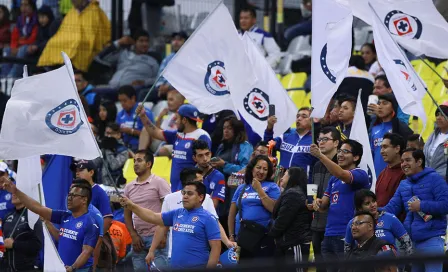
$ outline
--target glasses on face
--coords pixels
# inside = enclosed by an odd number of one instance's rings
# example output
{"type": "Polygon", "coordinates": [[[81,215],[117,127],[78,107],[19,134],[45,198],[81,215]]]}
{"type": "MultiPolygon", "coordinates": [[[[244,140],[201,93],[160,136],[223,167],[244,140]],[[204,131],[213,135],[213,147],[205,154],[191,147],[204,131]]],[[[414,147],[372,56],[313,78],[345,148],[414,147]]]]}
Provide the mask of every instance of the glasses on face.
{"type": "Polygon", "coordinates": [[[345,149],[339,149],[337,152],[337,154],[341,154],[341,153],[345,155],[347,154],[351,154],[352,152],[352,151],[345,149]]]}
{"type": "Polygon", "coordinates": [[[362,225],[368,223],[372,223],[368,221],[353,221],[351,226],[353,227],[354,226],[358,227],[362,225]]]}
{"type": "Polygon", "coordinates": [[[333,140],[333,139],[326,137],[322,137],[324,138],[319,138],[317,139],[317,143],[322,143],[320,142],[325,143],[329,141],[329,140],[333,140]]]}
{"type": "Polygon", "coordinates": [[[181,190],[181,193],[182,195],[193,196],[195,195],[195,191],[191,191],[181,190]]]}
{"type": "Polygon", "coordinates": [[[68,198],[81,197],[86,197],[86,196],[79,194],[69,193],[68,196],[68,198]]]}

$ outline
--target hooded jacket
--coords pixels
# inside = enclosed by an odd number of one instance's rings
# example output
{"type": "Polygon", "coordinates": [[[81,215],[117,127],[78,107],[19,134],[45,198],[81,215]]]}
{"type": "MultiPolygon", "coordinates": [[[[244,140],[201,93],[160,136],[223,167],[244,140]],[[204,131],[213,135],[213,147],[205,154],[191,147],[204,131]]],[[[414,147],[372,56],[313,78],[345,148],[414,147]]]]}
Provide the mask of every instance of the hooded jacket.
{"type": "Polygon", "coordinates": [[[436,129],[429,137],[427,141],[424,146],[424,149],[423,149],[425,157],[426,163],[429,167],[434,168],[442,177],[446,177],[447,165],[447,158],[444,152],[444,143],[439,144],[436,149],[432,156],[430,154],[431,149],[437,136],[441,133],[439,129],[436,129]]]}
{"type": "Polygon", "coordinates": [[[401,214],[402,211],[406,211],[406,218],[404,222],[404,226],[411,237],[412,241],[417,242],[423,241],[438,236],[445,236],[447,224],[446,217],[448,213],[448,186],[443,178],[432,168],[426,167],[420,172],[407,178],[401,182],[397,190],[392,198],[384,208],[384,210],[397,216],[401,214]],[[409,212],[407,203],[413,196],[417,196],[420,200],[420,210],[428,215],[432,215],[432,219],[427,222],[416,212],[409,212]]]}

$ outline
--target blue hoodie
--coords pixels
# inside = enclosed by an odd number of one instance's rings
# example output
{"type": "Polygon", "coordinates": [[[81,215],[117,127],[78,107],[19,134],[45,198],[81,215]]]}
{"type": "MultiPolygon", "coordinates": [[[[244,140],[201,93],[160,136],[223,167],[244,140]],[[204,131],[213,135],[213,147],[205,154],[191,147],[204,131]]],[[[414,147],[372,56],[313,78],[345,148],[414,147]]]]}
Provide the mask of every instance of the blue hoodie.
{"type": "Polygon", "coordinates": [[[402,181],[394,195],[387,205],[384,208],[384,210],[397,216],[406,210],[406,218],[404,222],[404,226],[410,235],[413,242],[420,242],[435,237],[445,235],[447,225],[446,214],[448,214],[448,186],[444,178],[437,173],[434,169],[427,167],[420,172],[402,181]],[[413,196],[417,196],[421,202],[420,207],[422,212],[432,215],[432,219],[427,222],[416,212],[409,212],[407,203],[413,196]]]}

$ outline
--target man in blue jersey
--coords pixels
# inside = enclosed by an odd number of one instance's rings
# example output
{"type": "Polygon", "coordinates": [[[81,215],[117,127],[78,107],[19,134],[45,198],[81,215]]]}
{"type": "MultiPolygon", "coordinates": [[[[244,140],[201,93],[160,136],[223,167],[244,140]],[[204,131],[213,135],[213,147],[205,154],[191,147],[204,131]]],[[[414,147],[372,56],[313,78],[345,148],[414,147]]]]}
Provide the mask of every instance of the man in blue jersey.
{"type": "Polygon", "coordinates": [[[60,225],[60,235],[58,247],[58,251],[61,258],[66,267],[66,271],[70,272],[75,270],[79,272],[88,272],[92,267],[93,262],[92,255],[93,251],[98,239],[99,233],[99,227],[88,211],[88,207],[91,199],[91,188],[85,185],[73,185],[68,196],[67,204],[69,211],[53,210],[42,205],[19,190],[8,178],[2,177],[0,180],[0,189],[6,190],[12,194],[16,195],[25,206],[31,211],[39,215],[44,219],[60,225]]]}
{"type": "Polygon", "coordinates": [[[210,148],[211,144],[211,140],[209,134],[205,131],[197,127],[199,112],[196,107],[190,104],[184,104],[179,109],[176,115],[176,124],[179,130],[177,131],[162,130],[156,127],[150,119],[141,110],[143,106],[139,106],[138,112],[143,124],[151,137],[164,141],[168,144],[174,145],[173,150],[171,173],[170,177],[171,191],[173,192],[183,189],[180,180],[180,173],[182,169],[195,166],[193,155],[192,145],[194,141],[200,139],[206,141],[210,148]]]}
{"type": "Polygon", "coordinates": [[[280,151],[280,164],[283,168],[288,169],[295,166],[300,167],[305,170],[309,178],[311,177],[311,170],[316,160],[309,152],[313,139],[312,138],[311,128],[310,109],[305,107],[305,108],[300,108],[296,116],[296,129],[291,128],[288,132],[286,132],[280,137],[273,138],[273,128],[278,119],[274,116],[268,117],[268,125],[264,135],[264,141],[268,142],[273,139],[276,142],[275,149],[280,151]]]}
{"type": "Polygon", "coordinates": [[[189,268],[216,268],[219,260],[221,248],[221,239],[219,226],[216,217],[209,212],[203,209],[202,204],[206,196],[206,189],[204,184],[198,181],[186,182],[186,186],[182,190],[182,194],[183,208],[177,209],[164,213],[155,213],[152,211],[141,207],[124,197],[119,200],[125,208],[130,210],[140,218],[150,223],[162,226],[173,226],[171,267],[174,269],[189,268]]]}
{"type": "Polygon", "coordinates": [[[198,140],[194,142],[192,147],[193,151],[193,160],[197,163],[197,167],[201,170],[203,177],[203,182],[206,187],[206,193],[210,195],[213,201],[215,208],[218,206],[219,202],[225,202],[225,178],[223,174],[219,171],[215,169],[210,165],[211,153],[209,148],[208,143],[202,140],[198,140]]]}
{"type": "MultiPolygon", "coordinates": [[[[14,206],[11,201],[12,197],[12,196],[9,192],[0,189],[0,221],[9,213],[14,210],[14,206]]],[[[3,162],[0,162],[0,178],[3,177],[10,177],[10,171],[7,164],[3,162]]]]}
{"type": "MultiPolygon", "coordinates": [[[[313,156],[317,157],[320,161],[327,169],[333,177],[330,178],[327,189],[326,189],[322,198],[317,198],[313,203],[313,207],[315,211],[323,212],[328,210],[328,216],[324,239],[322,243],[322,255],[325,260],[343,259],[344,255],[344,240],[347,223],[352,219],[354,211],[354,195],[357,190],[370,187],[368,175],[364,170],[357,168],[361,160],[363,153],[363,147],[359,142],[349,139],[344,141],[341,147],[337,152],[337,164],[325,155],[323,155],[317,145],[313,144],[310,147],[310,152],[313,156]]],[[[334,271],[334,269],[328,268],[327,271],[334,271]]]]}

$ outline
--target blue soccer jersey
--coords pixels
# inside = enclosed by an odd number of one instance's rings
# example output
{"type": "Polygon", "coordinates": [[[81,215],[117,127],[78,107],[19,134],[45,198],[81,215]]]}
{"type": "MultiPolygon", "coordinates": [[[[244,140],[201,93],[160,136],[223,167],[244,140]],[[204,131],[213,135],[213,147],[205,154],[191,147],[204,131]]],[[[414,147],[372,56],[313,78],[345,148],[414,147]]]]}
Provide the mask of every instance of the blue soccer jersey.
{"type": "Polygon", "coordinates": [[[357,190],[365,188],[370,189],[369,179],[367,173],[363,170],[359,168],[350,170],[351,176],[351,183],[348,184],[333,176],[330,178],[327,189],[324,193],[324,196],[329,198],[329,206],[327,223],[325,232],[325,236],[345,236],[347,224],[353,218],[354,212],[354,195],[357,190]]]}
{"type": "MultiPolygon", "coordinates": [[[[116,119],[116,123],[122,127],[133,128],[133,129],[141,131],[144,127],[142,122],[140,118],[136,118],[136,111],[138,104],[134,104],[136,105],[128,112],[123,109],[117,115],[116,119]],[[134,121],[135,117],[136,119],[135,123],[134,121]]],[[[123,132],[123,139],[124,143],[128,146],[135,152],[138,148],[139,136],[132,136],[123,132]]],[[[145,108],[146,113],[149,119],[154,123],[154,119],[153,114],[149,109],[145,108]]]]}
{"type": "Polygon", "coordinates": [[[92,197],[91,204],[97,208],[99,210],[103,217],[113,217],[113,214],[111,209],[110,202],[109,198],[107,194],[99,185],[95,184],[92,187],[92,197]]]}
{"type": "MultiPolygon", "coordinates": [[[[72,266],[81,253],[83,245],[87,245],[95,248],[99,235],[99,227],[92,216],[92,214],[88,212],[76,218],[73,217],[70,211],[52,210],[51,222],[60,225],[60,230],[58,248],[59,255],[66,266],[72,266]]],[[[79,268],[80,269],[91,267],[93,263],[93,259],[91,255],[85,265],[79,268]]]]}
{"type": "Polygon", "coordinates": [[[224,203],[226,190],[225,185],[225,178],[223,174],[219,171],[215,169],[213,169],[205,176],[204,177],[203,182],[206,187],[206,192],[210,195],[212,199],[217,199],[221,201],[222,203],[223,201],[224,203]]]}
{"type": "MultiPolygon", "coordinates": [[[[391,245],[395,245],[395,241],[402,237],[407,233],[403,225],[395,215],[385,212],[381,212],[378,218],[377,223],[375,227],[375,235],[376,237],[386,241],[391,245]]],[[[351,227],[353,220],[352,218],[347,226],[347,229],[345,237],[345,243],[355,245],[351,231],[351,227]]]]}
{"type": "Polygon", "coordinates": [[[378,177],[380,173],[384,170],[387,165],[387,163],[386,163],[381,155],[381,146],[383,139],[384,135],[387,133],[392,132],[392,122],[387,122],[376,125],[372,129],[371,135],[370,137],[370,141],[372,152],[376,176],[378,177]]]}
{"type": "Polygon", "coordinates": [[[12,195],[8,192],[5,190],[0,190],[0,220],[1,220],[10,212],[14,210],[14,206],[11,202],[12,195]]]}
{"type": "Polygon", "coordinates": [[[219,227],[217,219],[210,213],[201,207],[190,211],[183,208],[170,211],[162,214],[162,218],[165,226],[172,226],[172,246],[171,265],[173,269],[188,268],[205,268],[209,259],[210,251],[209,241],[214,240],[221,240],[219,227]]]}
{"type": "Polygon", "coordinates": [[[201,129],[197,129],[190,133],[182,133],[175,131],[164,130],[163,132],[166,143],[173,145],[173,151],[171,172],[170,179],[171,187],[171,191],[174,192],[182,189],[180,178],[180,173],[184,168],[195,167],[195,163],[193,159],[193,154],[192,145],[194,141],[199,139],[207,142],[211,149],[211,141],[210,137],[207,132],[201,129]]]}
{"type": "Polygon", "coordinates": [[[99,228],[99,236],[102,237],[103,237],[104,233],[104,222],[103,217],[101,213],[96,207],[91,204],[90,204],[88,208],[89,214],[90,212],[93,219],[94,219],[99,228]]]}

